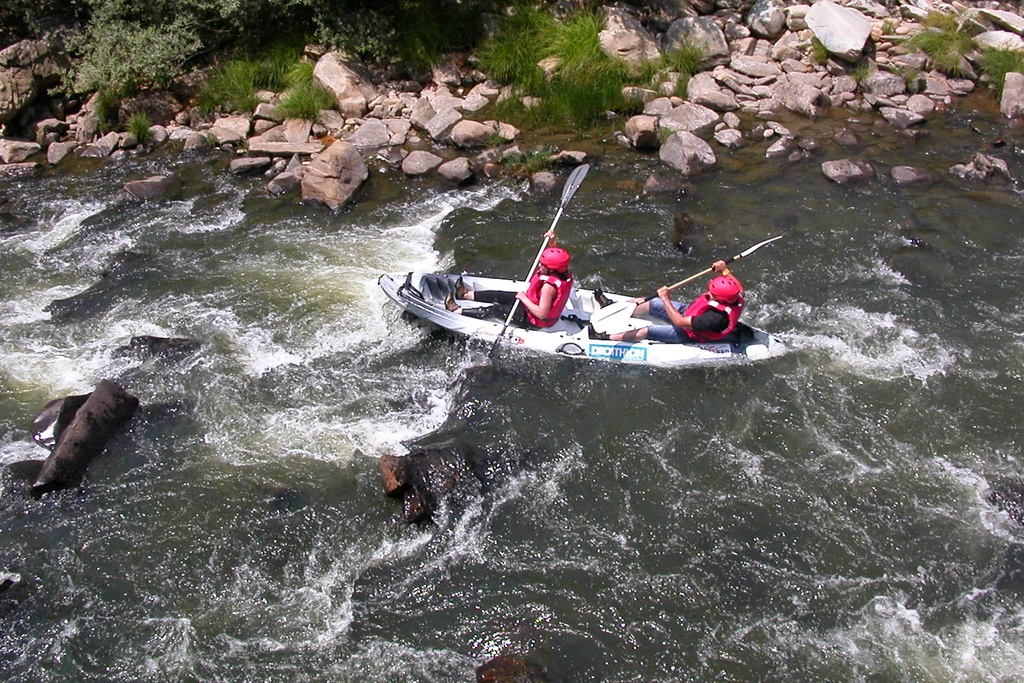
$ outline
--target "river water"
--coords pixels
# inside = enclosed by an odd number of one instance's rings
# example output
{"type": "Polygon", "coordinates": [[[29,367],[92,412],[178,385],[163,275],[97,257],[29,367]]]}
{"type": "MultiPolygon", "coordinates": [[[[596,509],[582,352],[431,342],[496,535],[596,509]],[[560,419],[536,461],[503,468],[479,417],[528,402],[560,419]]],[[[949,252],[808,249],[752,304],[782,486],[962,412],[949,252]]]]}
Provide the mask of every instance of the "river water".
{"type": "Polygon", "coordinates": [[[45,457],[28,430],[42,404],[113,378],[142,400],[143,409],[92,465],[81,489],[30,500],[7,496],[0,507],[0,572],[16,573],[33,588],[31,597],[2,621],[0,667],[7,681],[473,681],[478,665],[499,654],[524,655],[556,681],[1020,681],[1024,670],[1024,591],[1019,589],[1024,530],[985,499],[992,484],[1020,474],[1021,362],[1024,357],[1024,200],[1015,182],[967,183],[945,178],[928,187],[899,188],[886,178],[892,164],[913,164],[941,173],[981,151],[1006,159],[1014,177],[1024,177],[1021,133],[990,110],[964,104],[918,142],[865,120],[847,122],[863,140],[860,150],[841,150],[830,139],[837,119],[802,124],[826,144],[810,162],[765,162],[763,143],[721,159],[719,169],[686,185],[684,192],[645,196],[639,188],[658,160],[589,141],[562,141],[601,151],[557,228],[583,285],[643,295],[777,233],[786,237],[734,266],[749,290],[746,319],[785,342],[784,356],[729,368],[667,370],[500,353],[493,364],[482,348],[405,320],[375,286],[381,272],[436,268],[523,277],[558,206],[558,194],[535,195],[516,183],[488,182],[460,191],[375,170],[360,200],[341,214],[265,196],[260,180],[230,178],[224,157],[156,153],[117,162],[78,161],[75,167],[0,187],[0,464],[45,457]],[[450,440],[466,442],[498,463],[485,490],[450,502],[429,525],[406,526],[398,502],[383,496],[377,457],[450,440]],[[170,171],[184,179],[183,197],[142,205],[121,196],[123,182],[170,171]],[[872,160],[880,177],[852,188],[826,182],[819,162],[846,156],[872,160]],[[119,351],[137,334],[199,339],[200,350],[173,357],[144,357],[119,351]],[[681,214],[692,228],[689,254],[674,246],[673,223],[681,214]]]}

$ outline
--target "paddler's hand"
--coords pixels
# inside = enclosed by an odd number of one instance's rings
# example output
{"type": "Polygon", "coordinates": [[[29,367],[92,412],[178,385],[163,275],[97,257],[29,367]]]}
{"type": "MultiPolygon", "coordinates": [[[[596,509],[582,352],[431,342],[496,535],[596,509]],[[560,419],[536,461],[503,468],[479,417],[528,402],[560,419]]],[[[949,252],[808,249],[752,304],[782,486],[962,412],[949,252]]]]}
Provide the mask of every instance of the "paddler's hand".
{"type": "Polygon", "coordinates": [[[667,305],[671,304],[670,294],[671,290],[668,286],[662,286],[657,290],[657,294],[660,299],[667,305]]]}
{"type": "Polygon", "coordinates": [[[714,272],[720,275],[726,275],[730,273],[727,263],[723,260],[719,260],[714,262],[711,267],[714,272]]]}
{"type": "Polygon", "coordinates": [[[525,292],[517,292],[515,296],[516,299],[523,303],[525,303],[529,300],[525,292]]]}

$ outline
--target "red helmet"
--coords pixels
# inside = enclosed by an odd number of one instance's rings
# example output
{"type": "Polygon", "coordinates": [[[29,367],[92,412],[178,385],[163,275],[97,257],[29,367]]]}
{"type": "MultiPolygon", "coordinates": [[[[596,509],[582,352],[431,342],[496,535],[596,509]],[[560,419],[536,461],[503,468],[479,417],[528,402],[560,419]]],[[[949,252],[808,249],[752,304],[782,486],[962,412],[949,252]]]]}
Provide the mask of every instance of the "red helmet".
{"type": "Polygon", "coordinates": [[[738,300],[742,291],[742,287],[737,279],[731,276],[718,276],[711,280],[708,286],[708,291],[715,300],[727,304],[733,303],[738,300]]]}
{"type": "Polygon", "coordinates": [[[570,256],[568,252],[559,247],[550,247],[543,251],[540,258],[540,264],[548,268],[557,272],[564,272],[568,269],[570,261],[570,256]]]}

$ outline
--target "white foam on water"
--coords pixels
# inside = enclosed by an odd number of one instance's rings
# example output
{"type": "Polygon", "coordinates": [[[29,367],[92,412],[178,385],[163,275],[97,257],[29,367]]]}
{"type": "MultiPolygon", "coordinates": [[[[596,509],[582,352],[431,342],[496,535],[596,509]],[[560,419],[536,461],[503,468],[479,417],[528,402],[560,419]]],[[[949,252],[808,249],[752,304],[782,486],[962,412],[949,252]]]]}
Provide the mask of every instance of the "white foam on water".
{"type": "Polygon", "coordinates": [[[194,673],[196,658],[194,647],[196,633],[190,618],[168,618],[147,619],[142,622],[143,626],[153,630],[155,634],[145,642],[146,656],[143,663],[145,675],[156,678],[169,676],[173,678],[188,677],[194,673]]]}
{"type": "MultiPolygon", "coordinates": [[[[807,315],[804,321],[808,329],[797,332],[777,333],[790,349],[818,352],[832,359],[833,365],[845,367],[849,372],[871,379],[886,380],[910,377],[923,381],[935,376],[944,374],[968,351],[953,349],[935,334],[922,334],[905,324],[891,312],[869,312],[857,307],[846,305],[830,306],[815,310],[806,305],[807,315]]],[[[788,306],[787,315],[800,314],[794,309],[800,306],[788,306]]]]}
{"type": "Polygon", "coordinates": [[[86,220],[100,213],[108,207],[108,202],[84,202],[76,200],[65,200],[48,204],[47,209],[41,217],[34,231],[0,241],[28,251],[36,255],[41,255],[66,243],[77,234],[86,220]]]}

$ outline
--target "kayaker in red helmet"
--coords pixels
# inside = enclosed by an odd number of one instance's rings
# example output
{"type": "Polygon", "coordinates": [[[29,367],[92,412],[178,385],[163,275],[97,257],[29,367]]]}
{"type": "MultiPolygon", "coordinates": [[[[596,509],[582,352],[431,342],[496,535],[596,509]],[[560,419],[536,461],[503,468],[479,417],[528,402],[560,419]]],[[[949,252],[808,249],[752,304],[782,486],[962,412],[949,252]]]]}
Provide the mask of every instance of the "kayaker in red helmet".
{"type": "Polygon", "coordinates": [[[557,323],[572,290],[573,280],[569,267],[571,257],[567,251],[559,247],[553,246],[545,249],[541,254],[538,267],[531,277],[525,292],[474,290],[467,289],[461,278],[456,282],[456,292],[447,296],[445,304],[448,311],[475,317],[506,317],[517,299],[520,303],[515,317],[522,315],[528,325],[537,328],[547,328],[557,323]],[[460,299],[493,304],[485,307],[461,308],[455,299],[460,299]]]}
{"type": "Polygon", "coordinates": [[[617,333],[600,333],[590,328],[590,338],[615,341],[634,342],[646,339],[669,343],[713,342],[721,340],[735,330],[744,305],[744,292],[741,283],[731,273],[725,261],[720,260],[711,265],[717,275],[708,284],[708,290],[687,306],[671,301],[670,288],[664,286],[658,289],[657,297],[646,302],[642,299],[634,300],[639,303],[633,315],[649,315],[665,321],[670,324],[657,324],[617,333]]]}

